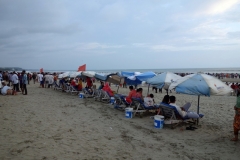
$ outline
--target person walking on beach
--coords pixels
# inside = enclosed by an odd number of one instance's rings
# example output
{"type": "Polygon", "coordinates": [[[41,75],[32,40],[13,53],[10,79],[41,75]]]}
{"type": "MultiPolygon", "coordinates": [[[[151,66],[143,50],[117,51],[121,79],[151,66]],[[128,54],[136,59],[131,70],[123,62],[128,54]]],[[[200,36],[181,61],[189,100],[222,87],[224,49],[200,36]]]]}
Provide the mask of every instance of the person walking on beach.
{"type": "Polygon", "coordinates": [[[231,141],[238,141],[238,133],[240,129],[240,92],[238,92],[237,95],[237,102],[235,106],[234,107],[235,113],[233,125],[234,133],[234,138],[231,139],[231,141]]]}
{"type": "Polygon", "coordinates": [[[24,69],[22,72],[22,88],[23,86],[22,93],[23,95],[27,95],[27,87],[26,86],[28,82],[27,77],[26,71],[24,69]],[[24,94],[24,92],[25,92],[25,93],[24,94]]]}

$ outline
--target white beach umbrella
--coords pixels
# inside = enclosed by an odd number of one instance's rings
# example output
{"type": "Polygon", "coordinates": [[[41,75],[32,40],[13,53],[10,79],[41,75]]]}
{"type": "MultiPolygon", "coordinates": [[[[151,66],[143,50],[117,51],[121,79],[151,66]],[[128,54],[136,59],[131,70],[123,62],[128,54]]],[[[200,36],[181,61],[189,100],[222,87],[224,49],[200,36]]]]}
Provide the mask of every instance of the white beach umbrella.
{"type": "Polygon", "coordinates": [[[62,75],[63,78],[69,77],[71,73],[72,72],[64,72],[62,75]]]}
{"type": "Polygon", "coordinates": [[[70,78],[75,78],[80,75],[81,75],[81,72],[83,71],[78,71],[80,72],[71,72],[70,74],[70,78]]]}
{"type": "Polygon", "coordinates": [[[170,84],[177,80],[182,78],[182,77],[178,75],[171,72],[165,72],[163,73],[162,73],[154,77],[147,80],[147,83],[158,88],[162,88],[167,89],[169,88],[170,84]]]}
{"type": "Polygon", "coordinates": [[[59,74],[58,77],[59,79],[63,78],[63,74],[59,74]]]}
{"type": "Polygon", "coordinates": [[[232,89],[220,80],[212,76],[206,74],[200,73],[196,73],[198,74],[194,74],[188,75],[179,79],[171,84],[169,87],[170,90],[174,88],[175,88],[176,92],[179,93],[187,94],[192,95],[197,95],[198,97],[198,114],[199,112],[199,105],[200,95],[208,96],[213,95],[230,95],[230,94],[232,91],[232,89]]]}

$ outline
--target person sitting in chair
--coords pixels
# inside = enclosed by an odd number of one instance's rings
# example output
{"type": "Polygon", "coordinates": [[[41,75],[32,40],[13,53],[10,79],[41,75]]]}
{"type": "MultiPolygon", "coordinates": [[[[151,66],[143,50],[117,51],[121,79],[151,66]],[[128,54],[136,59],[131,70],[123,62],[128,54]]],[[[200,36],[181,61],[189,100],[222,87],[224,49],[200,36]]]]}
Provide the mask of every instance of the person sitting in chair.
{"type": "Polygon", "coordinates": [[[136,97],[137,98],[141,98],[143,100],[144,97],[143,97],[142,93],[143,89],[142,88],[138,88],[136,94],[135,98],[136,97]]]}
{"type": "Polygon", "coordinates": [[[78,90],[78,86],[75,79],[72,79],[71,83],[71,87],[72,86],[77,90],[78,90]]]}
{"type": "Polygon", "coordinates": [[[132,103],[132,97],[136,97],[136,90],[132,87],[134,86],[129,86],[129,90],[130,90],[129,94],[126,98],[126,100],[128,103],[132,103]]]}
{"type": "MultiPolygon", "coordinates": [[[[165,95],[161,103],[168,104],[169,104],[169,95],[165,95]]],[[[157,114],[158,116],[161,112],[161,109],[159,107],[157,114]]]]}
{"type": "Polygon", "coordinates": [[[170,96],[169,98],[170,100],[170,104],[168,105],[175,106],[178,112],[182,118],[189,118],[198,119],[199,117],[199,115],[198,114],[194,112],[188,111],[191,105],[190,103],[185,104],[183,107],[179,107],[175,102],[176,102],[176,97],[174,96],[170,96]]]}
{"type": "Polygon", "coordinates": [[[148,96],[144,98],[144,104],[147,106],[153,106],[155,102],[153,98],[154,98],[154,95],[153,94],[149,94],[148,96]]]}
{"type": "Polygon", "coordinates": [[[114,95],[113,92],[110,87],[108,82],[106,82],[104,87],[101,89],[107,92],[110,97],[114,97],[112,96],[114,95]]]}

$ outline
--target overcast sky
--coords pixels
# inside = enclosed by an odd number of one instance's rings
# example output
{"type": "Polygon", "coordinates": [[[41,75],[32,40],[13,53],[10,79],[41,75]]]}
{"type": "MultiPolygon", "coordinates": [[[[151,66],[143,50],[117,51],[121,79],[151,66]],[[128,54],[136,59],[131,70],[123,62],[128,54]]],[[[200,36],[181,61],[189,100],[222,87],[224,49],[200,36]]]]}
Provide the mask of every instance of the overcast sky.
{"type": "Polygon", "coordinates": [[[87,70],[100,69],[150,69],[173,68],[209,68],[240,67],[240,0],[0,0],[0,67],[8,67],[13,66],[28,69],[37,69],[41,68],[53,70],[61,70],[66,69],[72,70],[77,69],[79,65],[87,63],[87,70]]]}

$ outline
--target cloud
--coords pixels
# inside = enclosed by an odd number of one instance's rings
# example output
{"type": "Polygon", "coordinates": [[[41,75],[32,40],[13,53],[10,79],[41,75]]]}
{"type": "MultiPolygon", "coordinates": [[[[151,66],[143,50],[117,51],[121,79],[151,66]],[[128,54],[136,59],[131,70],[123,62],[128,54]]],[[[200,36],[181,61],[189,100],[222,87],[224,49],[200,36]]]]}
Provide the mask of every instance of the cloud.
{"type": "Polygon", "coordinates": [[[236,31],[234,32],[228,32],[228,36],[231,38],[238,39],[240,40],[240,31],[236,31]]]}
{"type": "Polygon", "coordinates": [[[125,45],[112,45],[102,44],[94,42],[92,43],[80,43],[78,49],[81,50],[86,50],[101,49],[109,49],[114,48],[116,49],[121,48],[125,45]]]}
{"type": "MultiPolygon", "coordinates": [[[[92,68],[105,69],[109,67],[108,62],[111,61],[114,68],[141,68],[143,63],[132,63],[133,58],[137,62],[143,62],[146,68],[157,66],[150,61],[145,61],[151,57],[157,57],[153,59],[169,59],[169,54],[174,55],[175,63],[171,67],[182,65],[183,57],[185,57],[184,65],[192,67],[196,64],[201,67],[201,64],[194,63],[190,64],[185,61],[194,62],[199,59],[204,59],[203,54],[208,56],[227,53],[239,59],[240,41],[240,28],[239,24],[240,20],[240,6],[239,1],[233,0],[212,0],[190,1],[185,0],[173,1],[165,1],[153,0],[145,1],[133,0],[129,1],[115,0],[116,1],[108,0],[101,1],[97,0],[86,1],[80,0],[64,1],[54,0],[38,0],[34,1],[24,0],[19,1],[13,0],[0,0],[0,52],[4,59],[0,59],[0,64],[6,66],[13,62],[20,67],[33,68],[32,65],[37,66],[53,68],[75,67],[82,63],[86,63],[92,66],[92,68]],[[96,63],[102,61],[102,64],[96,63]]],[[[238,66],[235,62],[228,65],[238,66]]],[[[168,67],[166,62],[162,67],[168,67]]],[[[221,64],[215,63],[215,65],[221,66],[221,64]]],[[[218,58],[223,59],[221,54],[218,58]]]]}
{"type": "Polygon", "coordinates": [[[220,14],[225,12],[229,10],[233,7],[240,3],[240,1],[238,0],[216,0],[211,3],[211,0],[210,3],[207,7],[206,5],[206,10],[203,12],[206,14],[214,15],[215,14],[220,14]]]}
{"type": "Polygon", "coordinates": [[[100,12],[100,16],[102,17],[104,21],[111,22],[119,21],[124,19],[125,18],[127,14],[124,6],[120,3],[113,3],[115,4],[110,4],[103,7],[100,12]]]}

